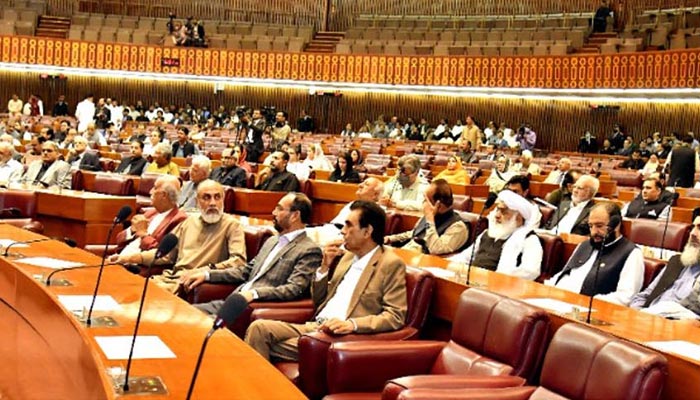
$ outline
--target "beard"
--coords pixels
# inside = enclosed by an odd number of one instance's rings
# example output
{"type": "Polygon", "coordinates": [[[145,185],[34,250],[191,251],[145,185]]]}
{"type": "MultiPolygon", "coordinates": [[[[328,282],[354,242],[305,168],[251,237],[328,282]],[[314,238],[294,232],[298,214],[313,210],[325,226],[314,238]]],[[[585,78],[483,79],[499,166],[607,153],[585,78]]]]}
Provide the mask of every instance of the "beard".
{"type": "Polygon", "coordinates": [[[489,216],[489,223],[487,232],[488,236],[496,240],[504,240],[508,238],[518,227],[517,222],[517,215],[514,214],[511,218],[500,223],[496,222],[495,216],[489,216]]]}
{"type": "Polygon", "coordinates": [[[201,217],[204,222],[210,224],[214,224],[218,223],[221,219],[223,215],[223,210],[221,210],[217,208],[209,208],[201,213],[201,217]]]}
{"type": "Polygon", "coordinates": [[[680,256],[680,261],[684,266],[689,267],[696,264],[700,262],[700,244],[690,242],[694,239],[691,238],[691,241],[689,241],[684,248],[680,256]]]}

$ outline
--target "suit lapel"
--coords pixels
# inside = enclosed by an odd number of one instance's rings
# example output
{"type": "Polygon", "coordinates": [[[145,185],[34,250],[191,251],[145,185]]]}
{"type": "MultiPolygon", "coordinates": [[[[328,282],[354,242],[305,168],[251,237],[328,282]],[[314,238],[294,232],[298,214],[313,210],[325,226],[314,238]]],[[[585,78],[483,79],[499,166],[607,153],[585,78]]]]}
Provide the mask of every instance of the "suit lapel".
{"type": "Polygon", "coordinates": [[[353,292],[347,311],[346,317],[353,314],[351,313],[355,308],[361,296],[375,272],[380,259],[384,253],[384,248],[380,247],[371,258],[361,275],[353,292]]]}
{"type": "Polygon", "coordinates": [[[575,226],[581,224],[583,220],[587,219],[589,214],[592,203],[589,201],[579,215],[574,225],[575,226]]]}

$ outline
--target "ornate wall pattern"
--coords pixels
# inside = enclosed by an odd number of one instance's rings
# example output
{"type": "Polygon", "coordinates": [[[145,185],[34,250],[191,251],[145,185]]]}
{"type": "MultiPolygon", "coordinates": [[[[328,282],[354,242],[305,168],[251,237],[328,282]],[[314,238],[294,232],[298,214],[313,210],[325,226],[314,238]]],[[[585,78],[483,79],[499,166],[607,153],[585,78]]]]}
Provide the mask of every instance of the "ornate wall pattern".
{"type": "Polygon", "coordinates": [[[234,78],[283,79],[306,81],[347,82],[363,84],[426,85],[436,86],[579,89],[621,88],[694,88],[699,86],[700,73],[698,66],[699,48],[690,50],[603,55],[519,57],[464,57],[361,55],[262,52],[165,47],[110,43],[85,42],[33,37],[1,36],[0,41],[0,61],[27,64],[169,74],[173,73],[234,78]],[[161,67],[163,57],[180,59],[180,67],[161,67]]]}

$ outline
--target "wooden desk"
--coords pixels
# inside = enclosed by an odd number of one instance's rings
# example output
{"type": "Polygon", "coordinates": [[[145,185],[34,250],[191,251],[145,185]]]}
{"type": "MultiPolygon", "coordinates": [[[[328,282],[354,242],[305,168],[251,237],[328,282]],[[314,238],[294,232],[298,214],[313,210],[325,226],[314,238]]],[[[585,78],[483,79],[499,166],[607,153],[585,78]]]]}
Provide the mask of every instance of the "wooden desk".
{"type": "MultiPolygon", "coordinates": [[[[81,171],[83,178],[83,190],[93,192],[95,187],[94,183],[95,181],[95,177],[99,174],[107,174],[109,173],[101,172],[85,171],[81,171]]],[[[140,181],[140,176],[128,175],[124,175],[132,180],[135,194],[138,190],[140,181]]]]}
{"type": "MultiPolygon", "coordinates": [[[[110,294],[123,308],[111,313],[120,326],[113,328],[85,328],[57,302],[58,294],[91,294],[98,269],[64,271],[56,276],[69,279],[74,285],[69,287],[47,287],[33,279],[32,274],[46,274],[49,270],[2,259],[0,263],[0,294],[26,321],[11,312],[10,308],[0,303],[3,327],[0,331],[0,348],[2,352],[4,371],[0,376],[0,393],[11,399],[45,398],[58,399],[112,399],[116,397],[104,372],[110,366],[125,366],[127,362],[107,360],[95,341],[94,336],[128,335],[132,333],[144,280],[117,266],[107,267],[104,272],[100,294],[110,294]]],[[[185,398],[202,341],[212,325],[211,319],[182,300],[151,284],[144,307],[139,335],[158,335],[177,356],[173,359],[155,359],[133,360],[131,376],[159,375],[169,391],[169,396],[149,396],[148,399],[185,398]]],[[[303,394],[287,379],[232,333],[224,329],[214,334],[205,354],[193,396],[200,399],[304,399],[303,394]]],[[[78,249],[73,249],[56,242],[42,242],[20,250],[25,256],[53,255],[66,260],[79,261],[91,265],[99,262],[99,258],[78,249]]],[[[0,237],[23,240],[41,237],[3,224],[0,228],[0,237]]]]}
{"type": "MultiPolygon", "coordinates": [[[[697,343],[700,337],[700,323],[696,321],[673,321],[634,310],[630,308],[594,299],[593,308],[597,310],[593,315],[598,319],[613,323],[608,326],[593,326],[597,329],[640,344],[650,341],[671,340],[683,340],[697,343]]],[[[583,310],[587,309],[589,298],[578,294],[474,267],[471,272],[471,281],[485,286],[482,288],[516,299],[539,298],[551,298],[577,305],[583,310]]],[[[662,398],[670,400],[684,400],[697,397],[700,392],[700,362],[673,353],[663,353],[668,360],[669,375],[662,398]]],[[[455,313],[459,295],[468,287],[461,282],[438,278],[431,311],[432,315],[442,320],[451,322],[455,313]]],[[[424,255],[405,250],[393,250],[409,265],[416,266],[447,267],[448,261],[439,257],[424,255]]],[[[582,323],[569,316],[549,312],[555,330],[565,323],[582,323]]]]}
{"type": "Polygon", "coordinates": [[[60,194],[49,191],[37,191],[37,219],[41,221],[45,227],[44,233],[48,236],[68,236],[75,240],[80,248],[89,243],[94,243],[95,239],[102,242],[105,240],[111,224],[121,207],[128,205],[135,210],[136,206],[135,197],[113,196],[95,193],[67,190],[62,190],[60,194]]]}
{"type": "Polygon", "coordinates": [[[312,223],[316,224],[325,223],[333,219],[344,206],[348,203],[357,200],[357,193],[358,184],[332,182],[321,180],[310,180],[311,188],[311,197],[313,201],[313,208],[312,223]]]}
{"type": "Polygon", "coordinates": [[[541,182],[530,182],[530,195],[533,197],[538,197],[544,199],[546,195],[555,190],[559,188],[558,184],[547,183],[541,182]]]}
{"type": "Polygon", "coordinates": [[[251,217],[263,219],[272,219],[272,212],[281,198],[287,193],[285,192],[274,192],[240,188],[235,188],[235,198],[234,210],[238,213],[251,217]]]}

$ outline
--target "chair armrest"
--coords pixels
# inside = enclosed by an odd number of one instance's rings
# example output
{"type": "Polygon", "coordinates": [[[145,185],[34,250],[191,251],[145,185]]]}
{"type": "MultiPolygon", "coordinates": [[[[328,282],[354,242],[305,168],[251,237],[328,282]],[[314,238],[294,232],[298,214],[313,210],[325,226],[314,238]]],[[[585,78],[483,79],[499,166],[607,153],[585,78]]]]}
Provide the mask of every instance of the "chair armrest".
{"type": "MultiPolygon", "coordinates": [[[[105,249],[105,245],[93,244],[85,245],[84,250],[85,250],[100,257],[102,257],[105,249]]],[[[118,245],[108,245],[106,255],[111,255],[116,253],[118,245]]]]}
{"type": "Polygon", "coordinates": [[[316,332],[304,335],[300,338],[298,343],[299,353],[299,374],[298,387],[310,398],[320,398],[328,393],[327,384],[327,380],[319,377],[326,377],[328,350],[333,343],[340,342],[367,340],[407,340],[412,339],[419,333],[415,328],[405,327],[396,331],[370,334],[329,335],[322,332],[316,332]]]}
{"type": "Polygon", "coordinates": [[[418,375],[416,376],[407,376],[391,380],[387,382],[382,393],[382,400],[394,400],[399,398],[400,394],[408,390],[423,389],[440,389],[444,390],[451,389],[459,390],[483,388],[498,388],[521,387],[526,383],[525,379],[515,376],[479,376],[457,375],[418,375]]]}
{"type": "Polygon", "coordinates": [[[446,389],[413,389],[402,392],[397,399],[400,400],[491,400],[528,400],[536,389],[535,387],[515,387],[517,388],[477,389],[454,390],[446,389]]]}
{"type": "Polygon", "coordinates": [[[233,292],[238,285],[230,284],[218,284],[204,283],[194,289],[193,300],[193,304],[202,303],[206,303],[215,300],[224,300],[233,292]]]}
{"type": "Polygon", "coordinates": [[[286,322],[302,324],[310,320],[313,316],[314,312],[314,308],[255,308],[251,315],[251,322],[256,320],[263,319],[284,321],[286,322]]]}
{"type": "Polygon", "coordinates": [[[388,380],[409,375],[428,374],[445,345],[445,342],[431,341],[358,341],[358,342],[334,343],[328,351],[327,376],[329,393],[360,392],[380,392],[388,380]]]}

